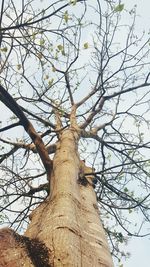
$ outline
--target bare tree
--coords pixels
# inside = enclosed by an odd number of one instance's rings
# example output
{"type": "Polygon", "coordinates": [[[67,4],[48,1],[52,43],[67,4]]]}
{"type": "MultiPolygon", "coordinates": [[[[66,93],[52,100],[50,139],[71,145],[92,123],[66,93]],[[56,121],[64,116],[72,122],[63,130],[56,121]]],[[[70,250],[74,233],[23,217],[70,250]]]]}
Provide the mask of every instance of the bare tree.
{"type": "Polygon", "coordinates": [[[54,0],[49,3],[42,1],[24,1],[2,0],[0,26],[1,61],[0,88],[1,111],[0,146],[1,150],[0,161],[0,182],[1,194],[0,203],[2,224],[14,229],[1,229],[0,236],[1,266],[52,266],[113,266],[105,235],[107,233],[112,254],[119,259],[124,255],[120,248],[120,244],[127,241],[129,236],[144,236],[150,233],[143,233],[143,224],[149,221],[149,159],[148,154],[150,147],[149,138],[146,132],[149,127],[149,73],[149,36],[144,32],[140,35],[135,34],[136,16],[136,7],[128,12],[123,4],[117,1],[54,0]],[[135,215],[137,211],[140,219],[135,223],[135,215]],[[126,25],[126,16],[130,21],[130,25],[126,25]],[[22,235],[16,234],[17,229],[21,233],[27,231],[22,235]]]}

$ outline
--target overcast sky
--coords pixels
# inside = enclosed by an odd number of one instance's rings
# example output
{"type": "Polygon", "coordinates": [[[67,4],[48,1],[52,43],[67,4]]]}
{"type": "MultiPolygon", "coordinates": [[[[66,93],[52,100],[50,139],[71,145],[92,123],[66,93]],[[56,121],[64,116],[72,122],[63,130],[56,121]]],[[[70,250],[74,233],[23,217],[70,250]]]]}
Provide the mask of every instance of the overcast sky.
{"type": "MultiPolygon", "coordinates": [[[[146,237],[148,238],[132,238],[128,244],[126,248],[126,250],[130,252],[131,254],[130,258],[127,260],[122,262],[124,263],[123,267],[150,267],[150,237],[146,237]]],[[[137,5],[137,12],[139,15],[138,19],[136,23],[137,31],[141,31],[145,29],[146,32],[148,33],[150,26],[150,0],[125,0],[121,2],[124,3],[126,9],[130,9],[135,5],[137,5]]],[[[119,266],[114,266],[117,267],[119,266]]]]}
{"type": "MultiPolygon", "coordinates": [[[[149,267],[150,265],[150,236],[146,238],[132,238],[130,242],[128,244],[127,249],[131,254],[130,258],[127,260],[123,262],[124,266],[125,267],[149,267]]],[[[125,0],[121,2],[125,4],[125,8],[129,9],[136,4],[137,6],[137,14],[139,14],[139,16],[136,22],[137,30],[141,32],[144,28],[147,33],[148,33],[150,28],[150,11],[149,13],[150,7],[150,1],[148,0],[125,0]]],[[[149,227],[149,232],[150,230],[150,225],[149,227]]]]}

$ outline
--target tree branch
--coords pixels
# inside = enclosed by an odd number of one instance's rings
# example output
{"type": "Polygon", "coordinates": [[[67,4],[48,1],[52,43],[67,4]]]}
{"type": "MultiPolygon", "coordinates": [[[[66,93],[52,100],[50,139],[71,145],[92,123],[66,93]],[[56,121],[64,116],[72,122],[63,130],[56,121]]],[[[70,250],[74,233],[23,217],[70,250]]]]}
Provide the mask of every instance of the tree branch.
{"type": "Polygon", "coordinates": [[[0,99],[16,116],[19,119],[20,123],[24,128],[26,132],[27,132],[34,143],[36,147],[38,153],[46,170],[48,178],[49,180],[50,178],[52,167],[52,160],[50,159],[47,151],[41,137],[35,130],[33,126],[29,120],[27,118],[17,103],[7,91],[0,85],[0,99]]]}
{"type": "Polygon", "coordinates": [[[14,123],[5,127],[1,128],[0,131],[1,132],[5,131],[17,126],[20,126],[20,122],[15,122],[17,123],[14,123]]]}
{"type": "Polygon", "coordinates": [[[150,86],[150,83],[144,82],[146,83],[144,83],[140,85],[135,86],[122,91],[115,92],[112,94],[108,96],[104,96],[105,100],[108,100],[115,97],[123,94],[129,92],[136,90],[140,88],[141,88],[145,87],[150,86]]]}

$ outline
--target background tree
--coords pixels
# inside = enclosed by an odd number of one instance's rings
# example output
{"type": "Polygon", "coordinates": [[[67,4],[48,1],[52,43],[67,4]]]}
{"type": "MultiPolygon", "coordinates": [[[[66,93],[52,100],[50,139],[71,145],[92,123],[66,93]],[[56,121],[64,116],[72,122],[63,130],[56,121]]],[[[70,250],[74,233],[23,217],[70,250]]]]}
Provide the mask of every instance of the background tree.
{"type": "MultiPolygon", "coordinates": [[[[79,174],[78,185],[81,195],[90,200],[90,196],[94,197],[92,186],[96,183],[95,190],[103,224],[108,235],[112,253],[119,259],[125,253],[121,251],[121,243],[126,242],[129,236],[143,236],[147,234],[142,232],[143,223],[149,222],[149,159],[147,151],[149,151],[149,138],[146,133],[149,126],[149,38],[147,32],[138,37],[134,31],[137,16],[135,7],[128,12],[123,4],[117,1],[53,1],[49,4],[45,1],[3,1],[1,5],[1,18],[0,22],[1,34],[1,75],[0,98],[2,102],[1,135],[0,141],[1,149],[1,212],[2,224],[7,224],[17,230],[24,232],[28,223],[28,216],[40,203],[44,203],[57,193],[61,195],[58,187],[65,191],[62,182],[55,181],[53,174],[52,159],[57,159],[58,145],[64,133],[68,132],[68,142],[65,149],[72,149],[76,154],[76,148],[72,142],[68,130],[75,129],[77,143],[79,138],[79,149],[80,159],[85,160],[80,162],[77,154],[74,164],[76,172],[72,176],[79,174]],[[138,212],[139,217],[136,223],[134,212],[138,212]],[[50,191],[47,181],[47,176],[51,186],[50,191]],[[130,24],[126,26],[127,15],[130,24]],[[51,159],[47,155],[51,153],[51,159]],[[56,191],[55,182],[58,186],[56,191]],[[92,167],[87,169],[86,165],[92,167]]],[[[77,184],[76,179],[70,188],[72,195],[77,194],[76,188],[77,184]]],[[[59,212],[67,205],[61,197],[62,205],[58,207],[59,212]]],[[[58,177],[64,171],[60,168],[58,177]]],[[[33,227],[29,227],[29,237],[33,227]]],[[[65,161],[58,164],[65,166],[65,161]]],[[[43,216],[40,208],[39,217],[43,216]]]]}

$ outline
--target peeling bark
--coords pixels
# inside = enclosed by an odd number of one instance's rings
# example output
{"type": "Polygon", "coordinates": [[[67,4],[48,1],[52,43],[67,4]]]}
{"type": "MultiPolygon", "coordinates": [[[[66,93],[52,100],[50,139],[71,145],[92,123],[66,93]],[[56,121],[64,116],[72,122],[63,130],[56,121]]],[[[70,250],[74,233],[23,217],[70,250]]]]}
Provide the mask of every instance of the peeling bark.
{"type": "Polygon", "coordinates": [[[19,244],[16,239],[15,236],[15,234],[13,230],[6,228],[1,230],[0,231],[0,266],[3,267],[19,267],[23,266],[30,267],[34,266],[31,260],[29,256],[28,258],[27,252],[24,246],[19,244]]]}

